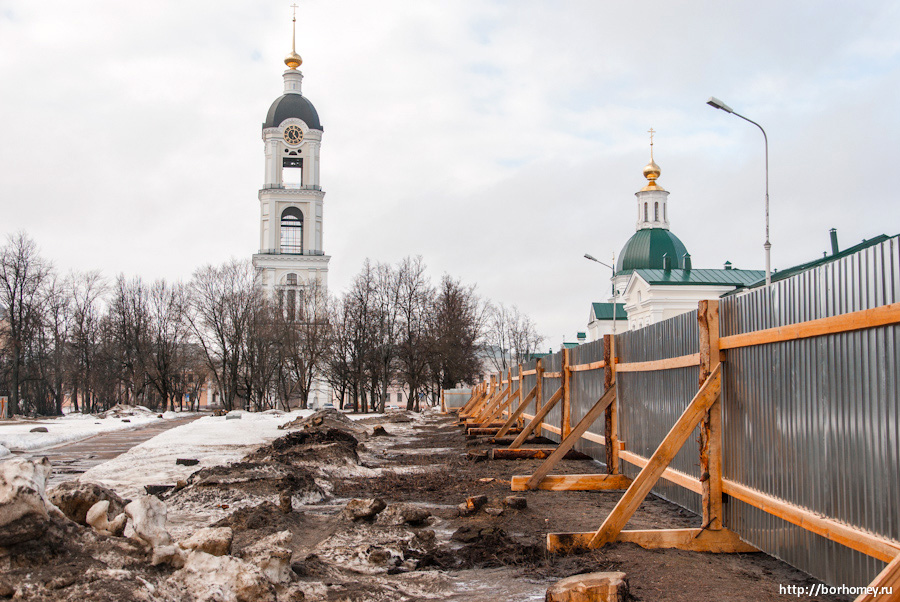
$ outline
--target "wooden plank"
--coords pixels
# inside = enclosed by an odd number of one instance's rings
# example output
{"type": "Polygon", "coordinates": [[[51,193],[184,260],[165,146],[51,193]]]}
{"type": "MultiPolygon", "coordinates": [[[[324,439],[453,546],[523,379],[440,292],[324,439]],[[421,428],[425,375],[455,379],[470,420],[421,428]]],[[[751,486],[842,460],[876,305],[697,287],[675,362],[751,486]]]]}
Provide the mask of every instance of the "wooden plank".
{"type": "MultiPolygon", "coordinates": [[[[617,407],[619,402],[615,399],[605,411],[604,420],[604,432],[609,439],[610,444],[606,445],[606,436],[602,442],[605,447],[607,472],[612,475],[619,474],[619,457],[617,407]]],[[[604,379],[604,391],[615,387],[615,365],[613,361],[615,340],[612,335],[604,335],[604,379]]],[[[585,438],[590,433],[585,433],[585,438]]]]}
{"type": "Polygon", "coordinates": [[[562,397],[562,388],[560,387],[551,397],[548,401],[536,414],[525,427],[513,443],[508,449],[512,449],[520,447],[523,440],[534,431],[535,427],[543,421],[543,419],[562,397]]]}
{"type": "MultiPolygon", "coordinates": [[[[573,475],[546,475],[538,485],[538,490],[563,491],[625,490],[630,485],[631,479],[623,475],[593,474],[577,474],[573,475]]],[[[528,489],[527,482],[532,475],[518,475],[511,478],[511,490],[516,491],[523,491],[528,489]]]]}
{"type": "Polygon", "coordinates": [[[654,371],[679,368],[692,366],[696,366],[700,364],[700,353],[670,358],[641,362],[617,363],[615,368],[617,372],[631,372],[654,371]]]}
{"type": "Polygon", "coordinates": [[[522,376],[528,376],[533,375],[537,373],[537,370],[533,369],[531,370],[530,370],[522,372],[522,376]]]}
{"type": "Polygon", "coordinates": [[[504,424],[496,436],[502,438],[516,422],[534,397],[537,391],[537,385],[531,390],[504,424]]]}
{"type": "Polygon", "coordinates": [[[725,479],[723,483],[724,493],[798,526],[855,550],[889,563],[900,554],[900,543],[886,538],[817,514],[809,510],[725,479]]]}
{"type": "Polygon", "coordinates": [[[529,489],[536,489],[540,482],[575,444],[600,415],[604,413],[606,409],[616,398],[616,388],[614,387],[605,392],[604,394],[585,415],[571,432],[564,438],[556,449],[535,472],[526,484],[529,489]]]}
{"type": "MultiPolygon", "coordinates": [[[[757,548],[741,540],[737,534],[727,529],[712,531],[704,529],[664,529],[662,530],[623,530],[617,536],[614,541],[634,543],[646,549],[678,549],[699,552],[722,553],[745,553],[760,552],[757,548]]],[[[548,552],[560,554],[569,553],[589,549],[594,533],[548,533],[547,538],[548,552]]]]}
{"type": "Polygon", "coordinates": [[[570,354],[570,349],[563,349],[562,358],[562,382],[563,394],[560,424],[563,440],[570,435],[571,431],[571,374],[568,369],[570,354]]]}
{"type": "MultiPolygon", "coordinates": [[[[475,427],[467,429],[467,437],[474,438],[485,436],[495,437],[499,431],[499,427],[475,427]]],[[[514,429],[513,432],[518,433],[518,429],[514,429]]]]}
{"type": "MultiPolygon", "coordinates": [[[[721,402],[717,399],[710,408],[700,425],[700,466],[702,486],[702,527],[712,530],[723,529],[722,480],[722,412],[721,402]]],[[[698,316],[700,355],[699,387],[719,364],[719,305],[717,300],[701,300],[698,305],[698,316]]]]}
{"type": "MultiPolygon", "coordinates": [[[[535,408],[536,414],[540,413],[543,402],[543,380],[544,368],[542,359],[538,359],[536,362],[536,381],[537,391],[535,399],[535,408]]],[[[542,418],[537,424],[536,434],[541,437],[542,431],[540,427],[542,426],[542,418]]]]}
{"type": "Polygon", "coordinates": [[[588,371],[602,369],[606,367],[606,363],[603,361],[598,361],[585,364],[581,364],[571,365],[569,368],[571,372],[575,372],[588,371]]]}
{"type": "Polygon", "coordinates": [[[854,602],[874,602],[877,600],[881,602],[895,601],[900,599],[900,555],[884,568],[869,585],[866,591],[858,596],[854,602]]]}
{"type": "Polygon", "coordinates": [[[655,484],[668,465],[718,397],[721,389],[721,365],[716,368],[678,419],[652,456],[648,465],[644,467],[598,530],[590,543],[592,548],[597,548],[613,541],[655,484]]]}
{"type": "Polygon", "coordinates": [[[806,338],[900,323],[900,302],[875,308],[773,328],[724,337],[720,338],[720,349],[729,349],[806,338]]]}
{"type": "Polygon", "coordinates": [[[562,378],[564,372],[560,371],[558,372],[543,372],[543,377],[546,378],[562,378]]]}
{"type": "MultiPolygon", "coordinates": [[[[520,448],[512,449],[504,448],[502,449],[492,449],[489,454],[490,459],[503,460],[532,459],[546,459],[556,450],[553,448],[520,448]]],[[[591,456],[574,450],[570,450],[563,459],[568,460],[592,460],[591,456]]]]}
{"type": "Polygon", "coordinates": [[[518,388],[514,391],[510,391],[506,397],[506,399],[499,404],[495,409],[486,419],[487,422],[492,422],[501,419],[503,413],[511,404],[515,396],[518,397],[518,388]]]}

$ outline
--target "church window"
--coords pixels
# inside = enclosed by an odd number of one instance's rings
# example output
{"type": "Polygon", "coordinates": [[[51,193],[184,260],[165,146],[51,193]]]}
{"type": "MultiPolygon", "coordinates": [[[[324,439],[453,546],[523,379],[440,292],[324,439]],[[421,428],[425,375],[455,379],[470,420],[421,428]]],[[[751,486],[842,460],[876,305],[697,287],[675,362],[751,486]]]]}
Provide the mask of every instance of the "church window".
{"type": "Polygon", "coordinates": [[[665,204],[664,203],[663,208],[664,220],[667,220],[667,205],[665,204]]]}
{"type": "Polygon", "coordinates": [[[291,273],[286,275],[286,284],[290,286],[296,286],[297,284],[297,275],[293,273],[291,273]]]}
{"type": "Polygon", "coordinates": [[[282,171],[282,180],[284,188],[300,188],[303,184],[303,171],[302,167],[303,163],[303,159],[295,156],[287,156],[282,159],[283,168],[282,171]]]}
{"type": "Polygon", "coordinates": [[[297,207],[288,207],[283,212],[281,218],[281,228],[280,249],[282,253],[287,253],[302,254],[303,244],[303,214],[297,207]]]}
{"type": "Polygon", "coordinates": [[[648,221],[648,203],[645,202],[644,205],[644,221],[648,221]]]}
{"type": "Polygon", "coordinates": [[[659,202],[655,203],[655,215],[654,219],[655,221],[659,221],[659,202]]]}

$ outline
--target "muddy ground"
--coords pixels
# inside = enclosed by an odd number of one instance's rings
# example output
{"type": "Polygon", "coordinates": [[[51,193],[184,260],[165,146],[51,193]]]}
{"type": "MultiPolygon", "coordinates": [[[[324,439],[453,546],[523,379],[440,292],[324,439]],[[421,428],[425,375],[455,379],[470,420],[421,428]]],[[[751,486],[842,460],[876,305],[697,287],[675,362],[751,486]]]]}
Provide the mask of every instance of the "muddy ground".
{"type": "MultiPolygon", "coordinates": [[[[471,602],[505,600],[543,600],[547,586],[560,579],[583,572],[614,570],[627,573],[633,600],[678,602],[784,600],[847,600],[839,597],[800,598],[779,593],[779,586],[816,583],[810,577],[764,554],[718,555],[666,550],[649,551],[632,544],[613,544],[599,551],[571,556],[552,556],[545,552],[546,532],[596,530],[622,494],[618,492],[510,492],[510,476],[534,472],[540,460],[474,461],[468,452],[490,448],[486,442],[468,442],[453,416],[397,414],[345,424],[340,421],[296,425],[281,438],[227,468],[203,469],[161,496],[173,517],[172,534],[178,540],[203,526],[230,526],[235,533],[231,553],[238,558],[251,544],[272,533],[291,531],[293,556],[290,588],[279,586],[271,595],[279,600],[371,601],[464,600],[471,602]],[[380,498],[387,507],[373,517],[351,520],[344,511],[349,499],[380,498]],[[473,514],[461,516],[457,506],[469,496],[486,495],[489,503],[473,514]],[[513,511],[502,502],[512,494],[527,498],[527,508],[513,511]],[[386,434],[373,434],[380,424],[386,434]]],[[[57,519],[44,537],[0,554],[0,597],[39,600],[195,600],[173,581],[174,567],[149,567],[146,553],[128,539],[103,536],[69,521],[57,519]]],[[[628,529],[697,527],[699,518],[651,495],[641,506],[628,529]]],[[[595,462],[567,460],[554,473],[599,473],[595,462]]],[[[225,595],[208,600],[231,600],[225,595]]]]}

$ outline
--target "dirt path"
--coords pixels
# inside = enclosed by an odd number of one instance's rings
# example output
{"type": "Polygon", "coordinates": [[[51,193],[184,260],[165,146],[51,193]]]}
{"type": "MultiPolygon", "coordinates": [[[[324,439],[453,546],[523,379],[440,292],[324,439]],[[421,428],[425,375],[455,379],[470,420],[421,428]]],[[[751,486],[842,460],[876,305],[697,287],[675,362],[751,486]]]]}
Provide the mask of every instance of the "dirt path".
{"type": "Polygon", "coordinates": [[[145,426],[99,434],[83,440],[44,450],[13,454],[16,456],[32,459],[47,457],[52,461],[53,470],[48,481],[48,488],[82,474],[92,467],[118,456],[135,446],[148,440],[165,431],[190,422],[200,417],[196,415],[189,417],[158,421],[145,426]]]}

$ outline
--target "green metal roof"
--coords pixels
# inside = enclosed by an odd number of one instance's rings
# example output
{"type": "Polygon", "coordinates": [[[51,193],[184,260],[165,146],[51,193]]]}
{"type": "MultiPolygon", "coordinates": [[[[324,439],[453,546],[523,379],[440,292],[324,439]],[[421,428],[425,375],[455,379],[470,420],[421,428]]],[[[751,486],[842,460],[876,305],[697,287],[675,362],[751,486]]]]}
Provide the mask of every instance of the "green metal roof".
{"type": "Polygon", "coordinates": [[[580,343],[576,342],[563,342],[562,347],[564,349],[570,349],[576,347],[580,345],[580,343]]]}
{"type": "Polygon", "coordinates": [[[764,278],[765,272],[761,270],[722,269],[693,269],[689,270],[677,269],[668,270],[656,269],[637,269],[633,271],[652,285],[721,285],[744,286],[757,281],[760,277],[764,278]]]}
{"type": "Polygon", "coordinates": [[[594,315],[597,320],[613,320],[615,315],[615,320],[627,320],[627,318],[623,303],[617,303],[619,304],[592,302],[592,310],[594,315]],[[612,310],[615,304],[615,312],[612,310]]]}
{"type": "MultiPolygon", "coordinates": [[[[774,282],[780,281],[809,270],[853,254],[864,249],[884,242],[893,237],[883,234],[870,239],[865,240],[858,244],[842,251],[782,270],[776,272],[771,275],[771,281],[774,282]]],[[[765,273],[762,271],[762,275],[756,280],[746,285],[745,288],[753,288],[765,285],[765,273]]]]}
{"type": "Polygon", "coordinates": [[[625,243],[618,257],[616,268],[616,272],[638,269],[663,269],[663,256],[667,255],[670,259],[672,268],[684,268],[684,256],[687,252],[686,248],[679,238],[667,229],[659,228],[640,229],[625,243]]]}

